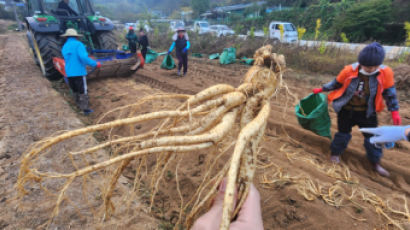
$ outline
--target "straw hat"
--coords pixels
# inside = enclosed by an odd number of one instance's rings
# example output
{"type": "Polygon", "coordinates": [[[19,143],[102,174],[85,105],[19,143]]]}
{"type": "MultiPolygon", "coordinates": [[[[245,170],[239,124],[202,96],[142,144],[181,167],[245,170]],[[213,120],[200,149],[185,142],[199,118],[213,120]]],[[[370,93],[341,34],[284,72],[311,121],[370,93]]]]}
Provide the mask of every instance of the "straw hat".
{"type": "Polygon", "coordinates": [[[66,34],[61,35],[61,37],[80,37],[83,35],[79,34],[78,33],[75,29],[70,29],[72,28],[68,29],[67,29],[65,33],[66,34]]]}
{"type": "Polygon", "coordinates": [[[179,31],[183,32],[186,32],[185,28],[183,27],[178,27],[176,30],[176,32],[181,32],[179,31]]]}

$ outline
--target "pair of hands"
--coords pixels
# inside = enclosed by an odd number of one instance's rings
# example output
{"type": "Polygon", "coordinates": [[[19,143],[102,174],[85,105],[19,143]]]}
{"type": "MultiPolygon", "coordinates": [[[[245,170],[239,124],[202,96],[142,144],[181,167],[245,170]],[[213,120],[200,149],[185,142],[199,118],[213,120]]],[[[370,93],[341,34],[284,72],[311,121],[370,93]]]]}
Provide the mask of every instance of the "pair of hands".
{"type": "MultiPolygon", "coordinates": [[[[230,230],[247,230],[251,229],[256,230],[263,230],[263,225],[261,209],[260,202],[260,195],[255,186],[252,184],[247,198],[238,214],[237,218],[230,226],[230,230]]],[[[215,197],[214,203],[210,210],[198,219],[193,225],[192,230],[218,230],[220,226],[222,215],[223,203],[226,186],[226,179],[221,183],[216,199],[215,197]]]]}
{"type": "MultiPolygon", "coordinates": [[[[398,111],[393,111],[392,110],[391,115],[393,122],[394,125],[401,125],[402,121],[401,122],[401,118],[398,111]]],[[[311,91],[315,94],[318,94],[323,92],[323,88],[316,88],[311,91]]]]}

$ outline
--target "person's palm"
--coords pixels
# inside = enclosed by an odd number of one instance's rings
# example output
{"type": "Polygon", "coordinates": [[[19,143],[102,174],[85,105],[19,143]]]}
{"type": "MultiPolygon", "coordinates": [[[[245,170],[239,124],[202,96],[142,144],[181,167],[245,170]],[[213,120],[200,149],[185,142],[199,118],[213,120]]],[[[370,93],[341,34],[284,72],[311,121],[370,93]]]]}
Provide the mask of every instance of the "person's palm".
{"type": "MultiPolygon", "coordinates": [[[[242,207],[240,211],[236,220],[231,223],[230,230],[247,230],[251,229],[256,230],[263,230],[263,224],[260,203],[260,195],[255,186],[252,184],[247,198],[242,207]]],[[[220,226],[222,216],[223,202],[226,183],[222,183],[218,194],[214,201],[214,203],[210,210],[198,219],[194,224],[191,230],[218,230],[220,226]]]]}

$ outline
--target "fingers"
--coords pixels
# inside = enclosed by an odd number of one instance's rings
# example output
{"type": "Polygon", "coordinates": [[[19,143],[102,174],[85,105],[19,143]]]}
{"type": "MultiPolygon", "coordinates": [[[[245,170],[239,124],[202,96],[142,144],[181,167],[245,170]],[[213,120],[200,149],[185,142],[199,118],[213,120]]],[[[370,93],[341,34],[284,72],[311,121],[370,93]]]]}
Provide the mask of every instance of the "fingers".
{"type": "Polygon", "coordinates": [[[223,179],[219,187],[217,195],[214,200],[211,209],[197,220],[195,222],[192,228],[192,230],[214,230],[219,229],[219,228],[221,221],[223,205],[224,196],[226,188],[227,180],[225,179],[227,178],[223,179]]]}
{"type": "Polygon", "coordinates": [[[376,135],[381,135],[382,133],[380,128],[361,128],[360,131],[364,133],[376,135]]]}
{"type": "Polygon", "coordinates": [[[373,144],[385,143],[386,142],[385,138],[384,138],[381,136],[375,136],[371,138],[370,139],[370,143],[373,144]]]}

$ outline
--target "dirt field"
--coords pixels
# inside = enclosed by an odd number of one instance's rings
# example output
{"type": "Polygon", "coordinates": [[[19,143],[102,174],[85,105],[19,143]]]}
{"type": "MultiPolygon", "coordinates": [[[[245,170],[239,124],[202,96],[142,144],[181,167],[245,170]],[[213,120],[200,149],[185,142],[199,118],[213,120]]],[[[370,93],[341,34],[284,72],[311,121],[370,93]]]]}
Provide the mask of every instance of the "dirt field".
{"type": "MultiPolygon", "coordinates": [[[[374,173],[366,159],[362,145],[363,139],[360,133],[355,129],[352,141],[342,159],[350,171],[330,172],[333,166],[328,162],[329,154],[329,140],[317,136],[300,128],[294,115],[294,100],[282,90],[279,97],[272,101],[272,110],[265,139],[261,147],[257,174],[254,182],[261,194],[262,210],[265,229],[392,229],[388,219],[371,205],[370,196],[381,198],[380,202],[386,205],[386,201],[391,199],[390,205],[404,212],[403,200],[392,199],[397,195],[410,196],[410,145],[406,143],[400,144],[397,149],[386,151],[382,163],[392,174],[391,178],[382,178],[374,173]],[[339,196],[343,193],[350,194],[354,193],[363,194],[358,201],[350,202],[340,206],[326,202],[326,196],[317,197],[304,195],[302,184],[309,180],[314,182],[315,186],[323,186],[329,189],[329,196],[339,196]],[[337,188],[338,192],[332,193],[330,188],[337,188]]],[[[14,190],[19,164],[19,157],[29,145],[58,131],[77,128],[87,124],[95,123],[102,114],[116,107],[133,103],[143,96],[164,92],[194,94],[214,84],[225,83],[238,86],[249,67],[241,65],[220,66],[215,62],[202,59],[191,59],[189,74],[184,78],[177,78],[175,72],[159,69],[160,60],[148,65],[130,78],[110,79],[97,79],[89,81],[89,90],[91,105],[95,112],[91,117],[86,118],[75,113],[71,105],[72,101],[64,83],[50,83],[40,76],[40,72],[30,57],[24,36],[14,34],[0,36],[0,54],[3,54],[0,65],[0,208],[0,229],[41,228],[51,212],[51,204],[44,200],[44,194],[32,195],[19,206],[13,198],[16,194],[14,190]],[[3,55],[6,53],[14,53],[19,55],[3,55]],[[60,93],[56,92],[52,87],[56,88],[60,93]]],[[[174,183],[170,180],[165,179],[165,185],[160,188],[159,199],[162,203],[162,210],[153,213],[154,220],[143,212],[135,215],[140,218],[131,219],[117,229],[167,229],[172,222],[179,203],[174,183]]],[[[290,91],[300,99],[309,94],[311,89],[327,81],[331,80],[331,76],[316,76],[311,73],[304,73],[290,70],[284,76],[290,91]]],[[[201,161],[201,154],[186,161],[180,169],[182,193],[188,193],[196,187],[205,166],[201,161]]],[[[59,219],[55,225],[56,229],[69,229],[98,228],[102,226],[81,210],[82,216],[75,215],[59,219]]],[[[404,124],[410,124],[410,101],[401,101],[401,113],[404,124]]],[[[410,229],[410,219],[405,220],[405,215],[388,213],[389,217],[399,220],[403,229],[410,229]]],[[[384,111],[380,116],[380,124],[390,124],[390,115],[384,111]]],[[[56,163],[59,159],[56,155],[47,162],[48,167],[60,167],[56,163]]],[[[336,132],[335,115],[332,111],[332,132],[336,132]]],[[[151,128],[149,122],[138,129],[145,130],[151,128]]],[[[70,143],[60,151],[70,151],[70,143]]],[[[124,176],[130,180],[134,179],[126,172],[124,176]]],[[[71,213],[69,208],[60,214],[71,213]]],[[[113,225],[107,224],[105,228],[110,229],[113,225]]],[[[141,196],[142,204],[147,199],[141,196]]],[[[92,138],[87,140],[92,142],[98,141],[92,138]]]]}

